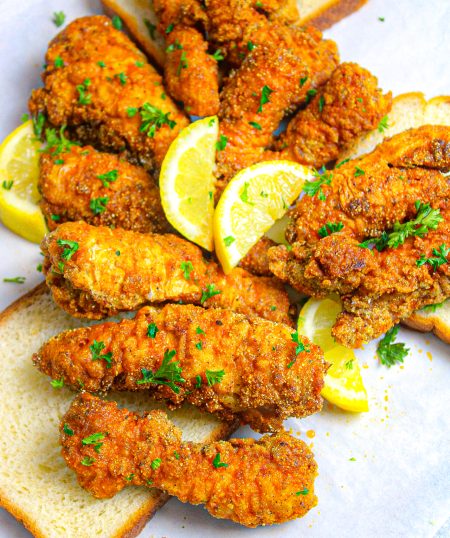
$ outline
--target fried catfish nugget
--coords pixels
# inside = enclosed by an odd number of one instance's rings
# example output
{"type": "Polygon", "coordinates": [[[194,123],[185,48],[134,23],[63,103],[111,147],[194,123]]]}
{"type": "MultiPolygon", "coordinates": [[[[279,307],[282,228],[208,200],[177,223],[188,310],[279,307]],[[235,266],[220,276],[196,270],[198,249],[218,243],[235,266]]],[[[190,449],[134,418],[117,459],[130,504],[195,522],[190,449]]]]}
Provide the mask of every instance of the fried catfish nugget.
{"type": "Polygon", "coordinates": [[[443,126],[432,126],[428,125],[400,133],[380,144],[373,152],[358,159],[350,161],[322,177],[321,191],[323,196],[319,197],[320,190],[313,196],[304,195],[290,213],[291,221],[286,233],[288,243],[303,242],[310,244],[320,239],[319,230],[328,223],[343,223],[343,231],[351,234],[361,241],[369,237],[378,236],[384,231],[393,227],[397,221],[401,222],[415,217],[416,211],[415,204],[417,200],[439,208],[450,199],[450,180],[445,174],[450,168],[450,128],[443,126]]]}
{"type": "Polygon", "coordinates": [[[45,257],[43,269],[54,298],[59,305],[74,316],[100,319],[124,310],[134,310],[145,304],[178,301],[212,307],[227,308],[248,315],[257,315],[270,320],[291,324],[288,295],[277,279],[253,276],[239,267],[226,276],[216,262],[204,259],[200,248],[184,239],[173,235],[143,234],[125,230],[91,226],[83,222],[69,222],[63,224],[44,238],[42,247],[45,257]]]}
{"type": "MultiPolygon", "coordinates": [[[[384,95],[378,85],[377,79],[367,70],[354,63],[342,63],[336,69],[328,81],[318,92],[307,107],[301,111],[291,120],[285,133],[280,138],[276,146],[281,150],[276,158],[291,160],[318,168],[336,159],[344,147],[364,132],[376,129],[383,117],[390,111],[392,104],[391,92],[384,95]]],[[[274,158],[271,152],[267,158],[274,158]]]]}
{"type": "Polygon", "coordinates": [[[148,232],[165,233],[173,231],[165,216],[161,203],[159,190],[151,176],[141,167],[130,164],[118,155],[99,152],[89,146],[84,147],[72,146],[68,152],[61,154],[43,153],[40,160],[40,173],[38,183],[38,188],[42,196],[40,206],[50,230],[54,229],[63,222],[82,220],[95,226],[103,225],[128,229],[144,233],[148,232]]]}
{"type": "Polygon", "coordinates": [[[112,390],[147,390],[156,398],[165,400],[172,409],[186,401],[205,411],[217,414],[223,420],[234,422],[236,418],[260,432],[281,430],[283,421],[291,416],[300,418],[319,411],[322,405],[321,391],[327,366],[320,348],[293,332],[291,327],[255,317],[250,318],[227,310],[207,309],[191,305],[167,305],[160,310],[153,307],[143,307],[132,320],[126,319],[118,323],[108,323],[66,331],[48,341],[32,359],[39,370],[55,379],[63,379],[66,386],[91,392],[102,392],[112,390]]]}
{"type": "Polygon", "coordinates": [[[157,487],[185,502],[204,505],[212,516],[231,520],[249,527],[285,522],[303,516],[318,503],[313,489],[317,466],[309,449],[305,443],[285,432],[258,439],[234,439],[205,445],[182,441],[181,432],[162,411],[154,411],[141,415],[117,407],[116,403],[105,402],[86,393],[76,398],[61,422],[60,435],[63,456],[67,464],[76,474],[80,485],[98,499],[111,497],[128,485],[157,487]]]}
{"type": "Polygon", "coordinates": [[[141,164],[150,170],[159,168],[171,142],[188,122],[187,118],[180,112],[170,98],[165,95],[161,77],[125,34],[113,28],[109,18],[102,16],[93,16],[77,19],[70,24],[51,41],[46,56],[46,68],[43,75],[44,87],[33,91],[28,105],[33,116],[44,115],[49,124],[57,127],[65,125],[70,136],[84,144],[91,144],[99,150],[125,153],[127,157],[141,164]]]}

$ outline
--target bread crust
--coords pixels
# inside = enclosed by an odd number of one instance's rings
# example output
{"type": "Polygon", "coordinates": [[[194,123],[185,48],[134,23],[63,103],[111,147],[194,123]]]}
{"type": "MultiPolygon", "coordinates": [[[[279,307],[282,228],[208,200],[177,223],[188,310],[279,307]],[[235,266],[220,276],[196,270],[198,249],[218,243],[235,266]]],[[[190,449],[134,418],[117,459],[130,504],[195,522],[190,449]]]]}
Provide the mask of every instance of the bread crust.
{"type": "Polygon", "coordinates": [[[424,316],[419,310],[407,319],[402,321],[404,325],[420,332],[432,332],[440,339],[445,342],[450,344],[450,326],[445,323],[438,315],[424,316]]]}
{"type": "Polygon", "coordinates": [[[315,12],[308,17],[300,19],[301,23],[309,22],[321,30],[328,29],[336,23],[358,10],[368,1],[366,0],[331,0],[327,2],[315,12]]]}
{"type": "MultiPolygon", "coordinates": [[[[112,534],[110,538],[133,538],[139,535],[148,521],[152,518],[156,511],[166,503],[170,496],[161,491],[153,490],[153,495],[148,501],[144,502],[140,508],[130,515],[126,523],[112,534]]],[[[30,517],[19,505],[9,499],[7,490],[0,488],[0,506],[6,510],[21,523],[37,538],[49,538],[39,529],[39,522],[30,517]]],[[[4,311],[0,313],[0,331],[5,324],[7,324],[12,315],[25,309],[35,302],[45,294],[49,293],[47,286],[43,282],[22,296],[7,307],[4,311]]],[[[218,425],[211,434],[204,442],[208,443],[228,438],[237,428],[237,423],[228,424],[224,423],[218,425]]]]}

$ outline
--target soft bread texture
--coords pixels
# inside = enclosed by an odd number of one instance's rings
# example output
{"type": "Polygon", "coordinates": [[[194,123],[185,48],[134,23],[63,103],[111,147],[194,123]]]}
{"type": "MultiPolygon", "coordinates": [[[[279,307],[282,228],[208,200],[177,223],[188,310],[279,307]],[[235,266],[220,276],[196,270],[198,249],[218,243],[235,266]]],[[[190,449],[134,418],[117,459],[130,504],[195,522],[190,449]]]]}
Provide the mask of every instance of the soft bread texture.
{"type": "MultiPolygon", "coordinates": [[[[131,34],[145,51],[161,68],[164,64],[165,50],[164,38],[155,28],[153,40],[146,24],[145,19],[155,26],[158,22],[151,0],[101,0],[107,14],[116,14],[121,17],[131,34]]],[[[311,23],[323,30],[329,27],[358,9],[368,1],[366,0],[297,0],[300,17],[299,24],[311,23]]]]}
{"type": "MultiPolygon", "coordinates": [[[[422,93],[408,93],[394,97],[392,110],[388,115],[388,128],[381,133],[377,130],[372,131],[360,137],[339,156],[339,161],[348,158],[354,158],[372,151],[384,138],[392,136],[407,129],[429,124],[450,126],[450,96],[439,96],[427,101],[422,93]]],[[[444,342],[450,343],[450,298],[434,311],[428,309],[416,311],[409,319],[402,321],[405,325],[422,332],[433,332],[444,342]]]]}
{"type": "MultiPolygon", "coordinates": [[[[66,466],[60,452],[58,427],[60,419],[67,410],[74,396],[67,388],[53,389],[48,377],[41,374],[32,365],[31,356],[46,339],[62,331],[84,324],[68,316],[54,304],[46,287],[42,284],[14,303],[0,315],[0,392],[2,396],[0,423],[0,505],[6,509],[38,538],[131,538],[138,535],[148,520],[169,497],[158,490],[142,488],[128,488],[112,499],[96,500],[78,485],[75,475],[66,466]]],[[[181,428],[185,439],[206,442],[228,437],[235,428],[222,424],[209,415],[200,413],[192,407],[184,407],[168,415],[181,428]]],[[[159,407],[146,394],[112,394],[112,398],[122,406],[141,411],[159,407]]]]}

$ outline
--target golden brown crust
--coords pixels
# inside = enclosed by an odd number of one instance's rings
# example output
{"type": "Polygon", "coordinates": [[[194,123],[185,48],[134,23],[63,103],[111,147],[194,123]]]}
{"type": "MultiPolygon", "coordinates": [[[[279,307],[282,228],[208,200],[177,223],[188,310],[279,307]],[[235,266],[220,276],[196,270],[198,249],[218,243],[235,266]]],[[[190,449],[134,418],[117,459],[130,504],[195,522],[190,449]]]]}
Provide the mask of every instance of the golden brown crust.
{"type": "Polygon", "coordinates": [[[437,314],[429,317],[424,317],[420,311],[415,311],[409,318],[402,320],[402,324],[415,330],[426,333],[427,332],[432,332],[440,339],[445,342],[450,344],[450,325],[437,314]]]}
{"type": "Polygon", "coordinates": [[[311,23],[321,30],[325,30],[349,15],[358,10],[368,1],[366,0],[331,0],[323,6],[318,11],[314,11],[308,18],[302,20],[300,12],[301,24],[306,22],[311,23]]]}

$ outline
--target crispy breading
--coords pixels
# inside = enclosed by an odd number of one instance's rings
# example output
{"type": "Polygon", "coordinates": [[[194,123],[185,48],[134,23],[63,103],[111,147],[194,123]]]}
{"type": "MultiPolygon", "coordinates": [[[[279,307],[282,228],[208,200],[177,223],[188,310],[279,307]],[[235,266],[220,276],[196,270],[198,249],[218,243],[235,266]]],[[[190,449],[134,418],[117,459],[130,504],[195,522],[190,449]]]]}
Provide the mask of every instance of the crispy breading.
{"type": "Polygon", "coordinates": [[[164,35],[169,35],[174,27],[180,25],[189,27],[200,26],[207,29],[208,19],[206,11],[198,0],[153,0],[153,7],[159,20],[158,30],[164,35]]]}
{"type": "Polygon", "coordinates": [[[98,152],[91,146],[82,147],[72,146],[68,152],[56,155],[51,152],[42,154],[40,161],[40,173],[38,183],[38,188],[42,196],[40,203],[48,228],[53,231],[62,222],[82,220],[95,226],[102,225],[134,230],[140,232],[166,233],[173,231],[165,216],[161,203],[159,190],[151,176],[141,167],[130,164],[118,155],[98,152]]]}
{"type": "Polygon", "coordinates": [[[253,439],[236,439],[203,445],[199,443],[182,442],[181,432],[162,411],[152,411],[141,416],[125,409],[119,409],[116,403],[103,401],[88,394],[81,394],[75,400],[61,421],[60,436],[63,456],[67,464],[76,474],[80,485],[97,498],[111,497],[128,485],[157,487],[185,502],[204,505],[212,516],[231,520],[249,527],[285,522],[305,515],[318,502],[314,492],[314,480],[317,474],[317,466],[309,449],[305,443],[285,432],[263,437],[257,441],[253,439]]]}
{"type": "Polygon", "coordinates": [[[272,272],[270,271],[269,264],[268,252],[270,248],[275,246],[278,244],[264,235],[250,250],[245,257],[241,259],[239,266],[253,274],[263,276],[272,276],[272,272]]]}
{"type": "Polygon", "coordinates": [[[186,401],[205,411],[217,414],[222,420],[231,421],[238,419],[259,432],[276,431],[282,429],[283,420],[293,416],[300,418],[321,410],[322,404],[321,392],[327,367],[320,349],[303,336],[294,341],[292,327],[254,317],[250,318],[227,310],[211,309],[207,310],[193,305],[168,305],[161,308],[143,307],[132,320],[126,319],[118,323],[106,323],[64,332],[45,343],[33,358],[34,363],[44,373],[55,379],[63,379],[66,386],[91,392],[115,390],[147,390],[156,398],[165,400],[172,409],[186,401]],[[161,374],[160,368],[172,354],[170,364],[179,363],[179,377],[171,377],[170,373],[161,374]],[[143,371],[154,372],[154,381],[143,383],[143,371]],[[100,343],[102,349],[97,355],[91,350],[100,343]],[[106,360],[92,359],[99,356],[107,356],[106,360]],[[219,374],[216,380],[210,378],[214,374],[219,374]]]}
{"type": "Polygon", "coordinates": [[[102,16],[93,16],[77,19],[71,23],[50,42],[46,57],[46,68],[43,74],[44,87],[33,91],[29,103],[30,110],[33,116],[43,113],[51,126],[66,126],[69,135],[84,144],[91,144],[98,149],[107,151],[120,152],[124,151],[127,157],[140,163],[150,170],[159,168],[171,142],[188,123],[188,119],[180,112],[170,98],[165,95],[161,77],[127,36],[113,27],[109,18],[102,16]],[[60,67],[58,62],[65,62],[60,67]]]}
{"type": "Polygon", "coordinates": [[[281,283],[272,278],[256,277],[238,267],[226,276],[216,262],[204,259],[201,248],[175,235],[142,234],[117,228],[94,227],[82,222],[66,222],[44,238],[42,247],[45,257],[43,269],[54,298],[59,305],[74,316],[100,319],[123,310],[134,310],[145,304],[178,301],[211,307],[228,308],[247,315],[255,314],[270,320],[291,324],[288,297],[281,283]]]}
{"type": "Polygon", "coordinates": [[[270,266],[274,274],[292,285],[295,289],[316,297],[322,297],[337,292],[341,297],[343,312],[338,317],[332,331],[334,338],[345,346],[355,348],[381,335],[400,321],[408,317],[415,311],[429,304],[439,303],[450,297],[450,269],[447,261],[435,270],[428,264],[418,266],[417,262],[424,254],[427,258],[434,255],[433,250],[450,245],[450,210],[441,210],[443,220],[435,231],[431,230],[422,237],[412,237],[396,248],[388,248],[380,252],[360,247],[358,241],[345,232],[333,233],[311,246],[296,242],[290,252],[284,246],[269,250],[270,266]]]}
{"type": "Polygon", "coordinates": [[[168,91],[173,98],[183,103],[185,109],[189,114],[199,116],[208,116],[217,114],[219,107],[219,94],[218,65],[216,60],[208,52],[208,44],[200,32],[194,28],[182,26],[176,26],[166,37],[166,59],[164,67],[164,80],[168,91]]]}
{"type": "MultiPolygon", "coordinates": [[[[377,79],[367,70],[354,63],[342,63],[335,70],[328,81],[318,92],[307,107],[301,111],[290,121],[286,131],[275,145],[280,150],[277,158],[290,160],[318,168],[336,159],[343,148],[363,132],[377,128],[383,117],[387,115],[392,105],[392,96],[391,91],[384,95],[378,85],[377,79]]],[[[274,158],[270,152],[267,158],[274,158]]]]}
{"type": "Polygon", "coordinates": [[[372,153],[347,163],[327,174],[332,177],[330,185],[322,185],[324,200],[306,195],[302,197],[290,213],[291,221],[286,233],[287,240],[292,244],[299,242],[313,243],[320,238],[318,230],[328,222],[335,223],[341,222],[346,232],[351,234],[361,241],[368,237],[378,236],[387,229],[391,229],[397,221],[411,220],[416,214],[415,202],[419,200],[425,203],[429,202],[434,207],[440,207],[450,199],[450,180],[442,174],[450,168],[450,128],[442,126],[424,126],[400,133],[380,144],[372,153]]]}

